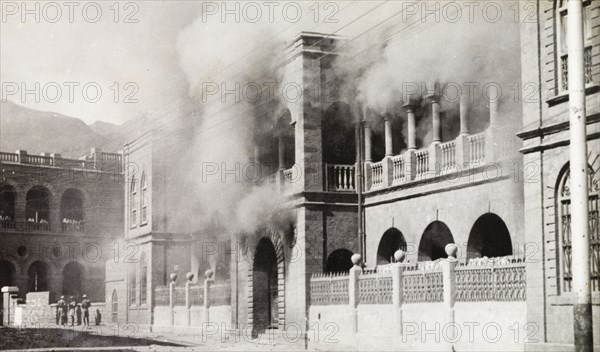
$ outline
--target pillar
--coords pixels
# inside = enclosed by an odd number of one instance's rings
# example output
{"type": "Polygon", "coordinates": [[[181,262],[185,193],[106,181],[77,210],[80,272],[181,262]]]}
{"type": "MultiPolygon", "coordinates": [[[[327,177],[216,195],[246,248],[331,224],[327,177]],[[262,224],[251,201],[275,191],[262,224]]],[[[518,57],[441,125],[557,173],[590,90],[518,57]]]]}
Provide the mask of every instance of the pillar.
{"type": "Polygon", "coordinates": [[[431,95],[428,97],[431,101],[432,126],[432,132],[433,136],[432,143],[441,143],[442,139],[441,132],[440,106],[438,99],[436,95],[431,95]]]}
{"type": "Polygon", "coordinates": [[[365,162],[372,162],[372,132],[371,128],[368,123],[369,122],[365,122],[364,129],[365,149],[365,162]]]}
{"type": "Polygon", "coordinates": [[[174,324],[174,311],[175,301],[174,292],[176,284],[177,274],[173,272],[170,276],[171,281],[169,284],[169,297],[170,317],[170,325],[173,326],[174,324]]]}
{"type": "Polygon", "coordinates": [[[191,304],[190,293],[190,289],[194,275],[191,271],[186,274],[187,281],[185,285],[185,292],[186,310],[187,326],[191,326],[191,304]]]}
{"type": "Polygon", "coordinates": [[[359,254],[354,254],[351,258],[354,265],[349,272],[349,306],[351,311],[352,321],[352,326],[353,346],[357,347],[358,321],[358,314],[357,310],[359,302],[359,277],[362,272],[361,263],[362,265],[362,256],[359,254]]]}
{"type": "Polygon", "coordinates": [[[407,135],[408,133],[407,145],[408,149],[416,149],[416,124],[413,104],[410,101],[403,106],[407,112],[407,135]]]}
{"type": "MultiPolygon", "coordinates": [[[[443,281],[443,302],[446,316],[446,320],[445,322],[446,326],[455,326],[455,311],[454,311],[456,292],[456,279],[455,268],[458,263],[457,255],[458,247],[455,243],[446,244],[445,250],[448,257],[442,261],[443,281]]],[[[450,342],[449,350],[454,351],[453,341],[456,341],[457,337],[460,338],[456,333],[456,329],[452,328],[447,328],[448,335],[446,336],[447,342],[450,342]]]]}
{"type": "Polygon", "coordinates": [[[18,287],[14,286],[6,286],[1,288],[1,292],[3,296],[3,309],[4,311],[2,317],[3,321],[3,325],[6,326],[12,323],[14,317],[14,313],[11,309],[14,307],[13,302],[11,302],[12,299],[16,299],[19,291],[18,287]]]}
{"type": "Polygon", "coordinates": [[[210,305],[211,301],[210,292],[211,285],[213,281],[213,273],[214,273],[211,269],[207,269],[205,272],[204,289],[204,300],[203,304],[205,317],[204,318],[204,322],[208,323],[209,321],[210,323],[210,305]]]}
{"type": "Polygon", "coordinates": [[[385,156],[393,156],[393,149],[392,128],[392,123],[390,118],[386,117],[384,120],[385,136],[385,156]]]}
{"type": "Polygon", "coordinates": [[[460,115],[460,135],[465,135],[469,133],[468,128],[468,95],[464,93],[463,93],[460,99],[459,111],[460,115]]]}
{"type": "Polygon", "coordinates": [[[575,351],[580,352],[592,351],[593,345],[591,296],[590,279],[590,255],[588,214],[588,177],[586,117],[585,95],[583,26],[582,5],[582,0],[570,0],[568,4],[568,64],[570,131],[570,173],[571,205],[572,259],[572,290],[575,299],[573,307],[574,317],[574,337],[575,351]]]}
{"type": "Polygon", "coordinates": [[[392,298],[394,326],[394,331],[396,336],[400,336],[403,334],[402,327],[403,322],[402,315],[403,293],[403,272],[404,268],[402,264],[405,258],[405,254],[403,250],[399,250],[394,253],[394,258],[396,261],[392,267],[392,284],[393,294],[392,298]]]}

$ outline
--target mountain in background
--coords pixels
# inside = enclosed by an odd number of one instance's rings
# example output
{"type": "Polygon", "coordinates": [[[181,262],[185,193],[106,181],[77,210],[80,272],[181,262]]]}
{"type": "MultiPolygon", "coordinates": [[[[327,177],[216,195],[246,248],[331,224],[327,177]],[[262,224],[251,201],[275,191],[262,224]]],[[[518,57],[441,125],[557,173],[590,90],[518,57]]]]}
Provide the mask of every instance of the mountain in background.
{"type": "Polygon", "coordinates": [[[8,101],[0,104],[0,151],[11,152],[20,149],[26,150],[30,154],[38,154],[43,152],[60,153],[63,157],[76,158],[89,153],[91,147],[98,147],[107,152],[116,152],[121,149],[125,140],[125,136],[121,127],[110,123],[98,121],[89,126],[80,119],[51,112],[46,112],[30,109],[8,101]]]}

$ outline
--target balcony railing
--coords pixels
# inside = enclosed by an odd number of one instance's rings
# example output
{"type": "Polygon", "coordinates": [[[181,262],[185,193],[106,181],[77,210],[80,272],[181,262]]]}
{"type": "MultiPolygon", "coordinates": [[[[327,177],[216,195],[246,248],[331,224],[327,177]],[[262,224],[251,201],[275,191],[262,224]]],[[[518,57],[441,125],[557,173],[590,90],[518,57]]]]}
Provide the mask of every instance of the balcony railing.
{"type": "Polygon", "coordinates": [[[326,164],[326,189],[329,191],[355,191],[355,165],[326,164]]]}
{"type": "Polygon", "coordinates": [[[468,136],[469,149],[472,163],[479,163],[485,161],[485,133],[481,133],[477,134],[468,136]]]}
{"type": "Polygon", "coordinates": [[[0,161],[7,162],[18,162],[18,156],[16,153],[12,153],[0,152],[0,161]]]}
{"type": "Polygon", "coordinates": [[[451,142],[441,143],[439,146],[441,154],[441,166],[442,170],[455,165],[456,163],[456,141],[449,141],[451,142]]]}
{"type": "Polygon", "coordinates": [[[91,170],[98,170],[112,172],[122,172],[122,158],[120,154],[114,153],[98,153],[94,158],[87,156],[82,159],[73,159],[63,158],[59,155],[32,155],[28,154],[24,151],[20,150],[15,153],[0,152],[0,162],[16,163],[32,165],[50,166],[62,168],[67,168],[91,170]]]}
{"type": "Polygon", "coordinates": [[[67,222],[66,223],[63,219],[62,227],[62,231],[65,232],[84,232],[84,221],[80,220],[67,220],[67,222]]]}
{"type": "Polygon", "coordinates": [[[382,187],[384,183],[383,172],[383,165],[380,161],[379,163],[375,163],[370,165],[371,179],[371,187],[373,188],[377,188],[382,187]]]}
{"type": "Polygon", "coordinates": [[[493,144],[489,144],[486,151],[487,138],[494,138],[491,129],[480,133],[471,135],[460,135],[455,140],[431,145],[427,148],[416,150],[408,150],[399,155],[384,158],[381,162],[373,163],[366,169],[367,177],[366,191],[374,190],[406,183],[417,180],[421,180],[429,176],[435,176],[445,174],[450,171],[460,172],[463,167],[470,164],[479,164],[492,159],[493,155],[486,153],[493,153],[493,144]]]}
{"type": "Polygon", "coordinates": [[[429,151],[425,149],[423,150],[419,150],[415,152],[416,167],[416,171],[415,173],[417,178],[424,177],[426,176],[429,171],[429,151]]]}
{"type": "Polygon", "coordinates": [[[405,181],[405,164],[403,155],[399,155],[392,157],[392,183],[395,184],[401,183],[405,181]]]}

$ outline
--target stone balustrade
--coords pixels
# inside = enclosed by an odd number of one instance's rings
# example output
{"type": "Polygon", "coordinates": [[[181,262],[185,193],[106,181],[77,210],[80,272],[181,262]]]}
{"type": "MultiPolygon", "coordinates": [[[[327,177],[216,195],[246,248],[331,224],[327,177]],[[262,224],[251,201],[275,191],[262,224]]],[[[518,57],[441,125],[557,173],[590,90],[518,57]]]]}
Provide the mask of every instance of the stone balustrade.
{"type": "MultiPolygon", "coordinates": [[[[453,171],[457,171],[464,167],[480,165],[493,159],[492,150],[486,148],[493,136],[490,130],[481,133],[470,135],[460,135],[454,140],[442,143],[432,143],[428,148],[418,149],[409,149],[401,154],[393,156],[385,156],[382,161],[375,163],[366,163],[366,191],[376,190],[409,182],[438,176],[453,171]]],[[[338,190],[343,187],[339,187],[331,190],[338,190]]]]}
{"type": "Polygon", "coordinates": [[[43,153],[39,155],[30,155],[24,150],[18,150],[14,153],[0,152],[0,162],[10,163],[14,163],[52,167],[89,170],[95,170],[113,172],[122,172],[122,155],[117,153],[105,153],[93,148],[91,154],[85,156],[80,159],[72,159],[64,158],[59,154],[43,153]]]}

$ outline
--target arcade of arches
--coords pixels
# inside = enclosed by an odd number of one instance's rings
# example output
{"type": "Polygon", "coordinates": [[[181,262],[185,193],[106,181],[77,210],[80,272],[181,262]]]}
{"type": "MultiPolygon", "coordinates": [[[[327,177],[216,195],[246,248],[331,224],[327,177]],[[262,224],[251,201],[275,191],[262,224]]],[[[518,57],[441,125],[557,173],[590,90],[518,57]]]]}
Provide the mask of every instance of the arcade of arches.
{"type": "MultiPolygon", "coordinates": [[[[470,231],[467,244],[466,260],[483,257],[501,257],[513,254],[513,248],[510,234],[506,224],[499,216],[493,213],[487,213],[480,216],[475,222],[470,231]]],[[[443,221],[435,221],[427,225],[419,241],[418,250],[418,261],[432,261],[446,257],[445,246],[450,243],[455,243],[454,237],[448,226],[443,221]]],[[[384,265],[393,262],[393,255],[398,249],[407,250],[407,243],[402,232],[396,228],[390,228],[384,232],[379,242],[377,250],[377,265],[384,265]]]]}

